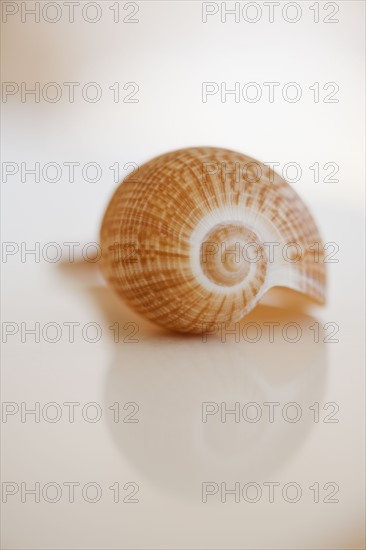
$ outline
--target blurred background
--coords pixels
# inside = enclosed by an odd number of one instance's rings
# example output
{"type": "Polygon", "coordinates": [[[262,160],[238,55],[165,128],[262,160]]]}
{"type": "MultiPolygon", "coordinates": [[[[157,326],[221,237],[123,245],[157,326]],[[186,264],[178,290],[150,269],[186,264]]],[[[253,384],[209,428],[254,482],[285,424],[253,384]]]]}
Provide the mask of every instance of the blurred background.
{"type": "Polygon", "coordinates": [[[322,2],[128,2],[103,0],[98,2],[2,2],[2,125],[2,400],[3,547],[10,549],[229,549],[364,549],[364,128],[365,4],[358,1],[322,2]],[[328,266],[328,300],[326,308],[300,307],[295,297],[271,295],[242,323],[256,323],[264,331],[260,340],[211,337],[207,341],[169,334],[149,324],[121,303],[104,284],[95,257],[102,214],[116,186],[130,171],[156,155],[181,147],[201,145],[230,148],[271,164],[293,185],[312,211],[326,243],[333,243],[335,254],[328,266]],[[242,416],[246,404],[255,402],[260,407],[261,419],[254,423],[242,416]],[[282,330],[289,322],[301,328],[300,340],[285,339],[282,330]],[[269,321],[281,324],[272,342],[264,328],[269,321]],[[286,418],[287,403],[297,403],[287,415],[302,410],[296,423],[286,418]],[[214,403],[214,412],[203,421],[204,403],[214,403]],[[268,403],[277,403],[275,421],[269,422],[268,403]],[[241,420],[221,412],[234,409],[239,402],[241,420]],[[243,498],[242,487],[252,482],[250,497],[243,498]],[[269,495],[269,483],[277,484],[273,499],[269,495]],[[259,485],[262,497],[254,497],[259,485]]]}

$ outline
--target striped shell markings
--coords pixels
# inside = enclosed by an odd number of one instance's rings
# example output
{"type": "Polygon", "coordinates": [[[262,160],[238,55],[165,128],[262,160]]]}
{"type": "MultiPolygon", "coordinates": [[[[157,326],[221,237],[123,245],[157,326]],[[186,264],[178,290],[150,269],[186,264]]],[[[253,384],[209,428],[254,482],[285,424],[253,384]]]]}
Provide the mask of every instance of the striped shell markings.
{"type": "Polygon", "coordinates": [[[198,333],[212,324],[237,322],[247,314],[271,287],[282,286],[301,292],[320,304],[325,302],[325,272],[322,241],[315,223],[307,207],[287,182],[265,165],[240,153],[220,148],[196,147],[171,152],[153,159],[128,176],[116,190],[106,210],[101,229],[102,269],[107,281],[130,306],[154,322],[174,331],[198,333]]]}

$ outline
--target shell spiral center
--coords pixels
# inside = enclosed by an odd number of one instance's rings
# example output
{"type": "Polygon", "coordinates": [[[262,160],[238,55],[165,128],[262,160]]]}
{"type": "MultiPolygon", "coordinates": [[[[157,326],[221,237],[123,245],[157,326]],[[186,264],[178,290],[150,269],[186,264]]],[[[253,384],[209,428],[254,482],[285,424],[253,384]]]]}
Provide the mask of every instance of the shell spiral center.
{"type": "Polygon", "coordinates": [[[262,258],[262,248],[256,234],[243,225],[233,223],[229,224],[219,224],[215,226],[208,232],[201,245],[200,254],[200,260],[203,273],[213,282],[218,285],[230,287],[243,282],[248,276],[253,268],[253,264],[260,263],[262,258]]]}

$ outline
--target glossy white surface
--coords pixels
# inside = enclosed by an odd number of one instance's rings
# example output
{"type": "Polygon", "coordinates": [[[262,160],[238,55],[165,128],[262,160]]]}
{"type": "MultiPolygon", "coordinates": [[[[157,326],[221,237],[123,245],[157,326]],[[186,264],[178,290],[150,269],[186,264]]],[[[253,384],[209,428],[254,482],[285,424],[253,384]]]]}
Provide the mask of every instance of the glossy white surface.
{"type": "MultiPolygon", "coordinates": [[[[19,173],[2,183],[2,240],[18,244],[20,252],[3,259],[2,321],[19,326],[19,331],[8,337],[2,352],[3,401],[20,410],[2,421],[2,481],[19,484],[19,490],[3,504],[2,547],[12,549],[197,549],[363,549],[364,503],[364,270],[363,177],[363,2],[340,2],[339,24],[313,24],[305,1],[302,20],[292,25],[285,22],[223,23],[217,18],[201,23],[201,2],[140,2],[139,24],[113,24],[112,3],[104,2],[102,20],[93,26],[77,18],[74,24],[21,23],[15,16],[3,25],[3,80],[18,82],[99,82],[105,92],[100,102],[24,102],[16,95],[2,105],[3,161],[19,163],[98,162],[103,172],[100,182],[88,183],[78,169],[73,183],[64,169],[59,182],[36,181],[29,175],[23,183],[19,173]],[[95,264],[83,260],[82,247],[97,240],[101,216],[115,186],[111,164],[140,163],[166,150],[201,144],[223,146],[241,151],[265,161],[298,162],[303,168],[303,178],[293,185],[310,206],[326,241],[338,244],[337,263],[329,263],[329,296],[326,308],[311,307],[292,294],[273,293],[243,321],[240,330],[254,322],[264,332],[256,344],[230,334],[223,343],[218,335],[203,339],[169,334],[143,320],[119,301],[105,285],[95,264]],[[300,82],[304,91],[316,81],[339,83],[339,104],[312,103],[310,94],[302,102],[221,103],[216,97],[202,104],[201,82],[300,82]],[[222,504],[219,492],[202,503],[202,482],[235,484],[258,483],[264,493],[258,503],[236,502],[233,494],[222,504]],[[255,423],[229,416],[221,423],[219,412],[202,423],[202,403],[258,403],[263,417],[255,423]],[[118,81],[139,83],[139,104],[114,103],[109,86],[118,81]],[[21,247],[33,248],[38,241],[41,251],[48,242],[57,242],[63,254],[55,264],[29,255],[22,262],[21,247]],[[38,424],[30,414],[21,422],[22,401],[29,407],[56,402],[62,411],[59,422],[50,422],[45,408],[38,424]],[[339,183],[314,182],[309,165],[337,162],[339,183]],[[138,403],[137,423],[114,422],[113,403],[138,403]],[[127,482],[139,484],[138,503],[113,502],[112,484],[120,483],[122,501],[136,486],[123,487],[127,482]],[[103,493],[98,503],[83,500],[81,489],[88,482],[98,483],[103,493]],[[281,496],[284,484],[296,482],[303,492],[299,501],[291,504],[281,496]],[[292,402],[301,407],[302,417],[295,424],[283,419],[283,407],[292,402]],[[80,409],[94,401],[103,415],[98,422],[86,422],[80,409]],[[335,503],[314,502],[314,483],[319,483],[321,500],[331,493],[330,482],[339,485],[335,503]],[[98,323],[102,337],[93,344],[81,336],[86,323],[98,323]],[[282,331],[287,323],[297,323],[302,335],[296,343],[286,342],[282,331]],[[56,493],[42,496],[42,489],[49,481],[61,485],[62,495],[57,503],[46,502],[56,493]],[[39,481],[41,492],[39,504],[29,495],[21,502],[21,481],[29,488],[39,481]],[[47,323],[58,323],[62,331],[58,342],[47,342],[55,333],[41,333],[47,323]],[[23,331],[21,323],[30,328],[40,322],[40,343],[23,331]],[[269,502],[267,482],[279,482],[273,503],[269,502]],[[76,482],[75,501],[70,504],[66,482],[76,482]],[[268,422],[268,402],[278,402],[273,423],[268,422]],[[280,323],[271,344],[267,322],[280,323]],[[76,402],[74,423],[69,421],[67,402],[76,402]],[[74,263],[68,260],[68,242],[76,242],[74,263]],[[116,344],[111,326],[119,322],[121,341],[116,344]],[[315,423],[312,404],[319,403],[321,420],[315,423]],[[66,323],[77,323],[73,343],[66,323]],[[314,342],[315,322],[319,323],[319,342],[314,342]],[[323,422],[332,411],[337,422],[323,422]]],[[[121,412],[123,419],[135,409],[131,406],[121,412]]]]}

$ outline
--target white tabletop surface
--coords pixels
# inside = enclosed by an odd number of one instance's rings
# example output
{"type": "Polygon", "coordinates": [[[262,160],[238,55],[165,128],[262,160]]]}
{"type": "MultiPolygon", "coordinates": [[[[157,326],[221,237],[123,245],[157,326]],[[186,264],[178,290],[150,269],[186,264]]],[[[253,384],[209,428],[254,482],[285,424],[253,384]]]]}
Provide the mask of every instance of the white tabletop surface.
{"type": "Polygon", "coordinates": [[[77,3],[72,24],[64,2],[53,2],[36,22],[26,11],[34,2],[5,2],[2,29],[2,79],[8,85],[2,107],[3,165],[2,198],[2,328],[2,435],[3,549],[363,549],[364,501],[364,239],[363,234],[364,2],[319,2],[319,23],[312,2],[280,3],[270,24],[267,3],[241,3],[239,16],[223,16],[221,2],[120,2],[119,22],[115,22],[117,2],[77,3]],[[180,336],[156,328],[124,305],[104,282],[91,258],[104,209],[117,184],[131,168],[163,152],[191,145],[212,145],[238,150],[266,162],[278,162],[280,171],[290,161],[301,167],[302,177],[293,185],[313,212],[326,243],[337,243],[336,263],[328,263],[328,300],[325,308],[309,307],[292,294],[272,293],[241,324],[256,323],[264,333],[257,343],[228,335],[223,343],[219,335],[207,338],[180,336]],[[220,91],[201,100],[204,81],[230,90],[238,81],[241,93],[238,103],[232,95],[221,101],[220,91]],[[255,81],[264,96],[254,104],[242,98],[243,85],[255,81]],[[282,91],[289,82],[296,82],[303,94],[297,103],[283,100],[282,91]],[[302,337],[293,344],[282,335],[287,323],[297,323],[302,337]],[[230,414],[223,423],[219,413],[236,405],[240,408],[239,422],[230,414]],[[274,341],[270,342],[265,322],[280,323],[274,341]],[[118,82],[121,99],[134,92],[137,102],[114,102],[118,82]],[[88,102],[82,95],[95,91],[103,92],[99,102],[88,102]],[[336,89],[326,83],[337,83],[336,103],[324,103],[324,98],[336,89]],[[67,82],[76,82],[74,103],[69,101],[67,82]],[[276,82],[274,102],[269,102],[267,82],[276,82]],[[40,86],[39,103],[24,92],[40,86]],[[202,419],[203,403],[212,403],[212,414],[202,419]],[[320,181],[314,181],[314,163],[320,163],[320,181]],[[28,171],[39,162],[39,181],[28,171]],[[256,423],[247,419],[258,409],[262,416],[256,423]],[[314,102],[314,83],[319,83],[319,102],[314,102]],[[274,422],[269,422],[269,404],[274,403],[274,422]],[[222,502],[227,488],[239,490],[222,502]],[[58,91],[62,93],[58,102],[46,100],[58,91]],[[68,171],[71,162],[76,162],[74,180],[68,171]],[[333,182],[326,179],[334,168],[339,168],[333,182]],[[94,182],[93,166],[94,162],[101,178],[94,182]],[[287,419],[300,410],[298,423],[287,419]],[[119,175],[109,168],[119,162],[119,175]],[[115,342],[117,322],[120,329],[119,342],[115,342]],[[338,23],[326,23],[323,18],[339,19],[338,23]],[[258,13],[257,23],[245,21],[258,13]],[[300,6],[298,22],[285,21],[295,17],[300,6]],[[70,259],[70,243],[76,243],[70,259]]]}

